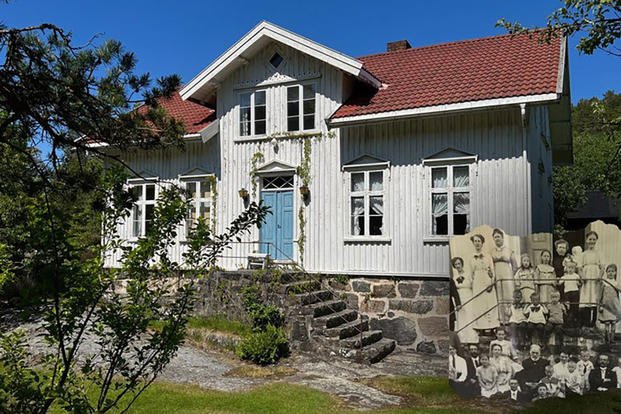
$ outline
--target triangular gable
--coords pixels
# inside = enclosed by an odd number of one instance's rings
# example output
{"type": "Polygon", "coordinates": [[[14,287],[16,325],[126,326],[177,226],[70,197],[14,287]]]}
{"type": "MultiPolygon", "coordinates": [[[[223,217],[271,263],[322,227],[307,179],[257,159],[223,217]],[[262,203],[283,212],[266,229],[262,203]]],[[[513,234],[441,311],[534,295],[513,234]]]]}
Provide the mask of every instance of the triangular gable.
{"type": "Polygon", "coordinates": [[[476,161],[478,155],[470,153],[457,149],[451,147],[447,147],[447,148],[433,154],[423,159],[423,163],[425,164],[441,162],[446,162],[458,160],[476,161]]]}
{"type": "Polygon", "coordinates": [[[181,98],[201,102],[207,101],[224,78],[239,66],[247,63],[249,58],[272,41],[276,41],[331,65],[366,82],[376,88],[381,87],[381,82],[363,68],[362,62],[358,60],[303,37],[266,21],[262,21],[187,84],[180,92],[181,98]]]}
{"type": "Polygon", "coordinates": [[[202,176],[211,175],[214,174],[202,168],[193,168],[179,175],[179,178],[189,178],[202,176]]]}
{"type": "Polygon", "coordinates": [[[292,173],[296,171],[296,167],[292,165],[279,161],[274,160],[262,166],[256,170],[256,175],[274,175],[286,173],[292,173]]]}
{"type": "Polygon", "coordinates": [[[364,154],[344,164],[342,168],[345,170],[352,169],[366,168],[375,167],[387,168],[391,163],[387,160],[376,157],[368,154],[364,154]]]}

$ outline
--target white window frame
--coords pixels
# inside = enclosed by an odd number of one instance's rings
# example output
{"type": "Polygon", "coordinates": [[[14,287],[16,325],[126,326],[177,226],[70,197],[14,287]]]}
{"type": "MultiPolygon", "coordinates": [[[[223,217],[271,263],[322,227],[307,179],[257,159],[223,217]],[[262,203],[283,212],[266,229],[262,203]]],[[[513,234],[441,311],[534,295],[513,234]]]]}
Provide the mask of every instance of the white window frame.
{"type": "Polygon", "coordinates": [[[129,239],[134,241],[146,235],[146,228],[147,220],[146,218],[147,206],[152,205],[154,209],[157,204],[157,200],[159,196],[159,187],[157,178],[141,178],[139,179],[129,179],[127,182],[127,187],[130,191],[135,188],[141,187],[139,198],[132,205],[132,206],[129,218],[129,232],[130,236],[129,239]],[[134,223],[136,222],[135,215],[135,207],[138,207],[141,211],[140,230],[140,234],[136,234],[134,223]],[[154,185],[154,195],[153,200],[146,200],[147,192],[147,185],[154,185]]]}
{"type": "Polygon", "coordinates": [[[238,92],[238,113],[237,120],[238,136],[240,140],[244,140],[267,136],[269,128],[268,121],[269,116],[268,111],[269,111],[268,98],[268,89],[262,88],[263,89],[247,90],[238,92]],[[256,115],[255,94],[262,92],[265,94],[265,132],[260,134],[256,134],[256,115]],[[242,135],[242,126],[241,128],[242,120],[242,95],[250,95],[250,135],[242,135]]]}
{"type": "Polygon", "coordinates": [[[309,82],[304,82],[297,84],[289,85],[285,85],[284,98],[285,131],[289,133],[306,133],[318,131],[318,113],[317,115],[318,107],[318,98],[317,83],[313,81],[309,82]],[[304,90],[304,86],[312,86],[314,91],[314,98],[313,96],[314,104],[314,120],[312,128],[306,129],[304,127],[304,99],[303,94],[304,90]],[[288,94],[289,88],[298,87],[298,129],[289,131],[289,113],[288,109],[289,101],[288,94]]]}
{"type": "Polygon", "coordinates": [[[378,162],[371,164],[356,164],[343,166],[343,169],[346,174],[345,184],[346,188],[345,194],[346,198],[345,204],[347,207],[345,213],[345,227],[344,241],[349,243],[356,242],[374,242],[389,243],[391,240],[389,232],[389,218],[387,214],[387,207],[389,204],[389,162],[378,162]],[[373,235],[369,234],[370,228],[370,197],[381,196],[383,209],[382,216],[382,235],[373,235]],[[365,234],[357,235],[352,235],[352,199],[356,197],[364,197],[364,224],[365,234]],[[370,191],[370,173],[382,173],[382,190],[370,191]],[[361,191],[352,192],[352,174],[364,174],[364,189],[361,191]]]}
{"type": "Polygon", "coordinates": [[[423,164],[427,178],[425,186],[427,194],[425,202],[424,227],[425,231],[425,235],[423,239],[426,242],[447,242],[454,235],[453,221],[454,193],[469,193],[468,232],[472,227],[473,201],[473,178],[475,175],[476,156],[466,156],[463,157],[423,160],[423,164]],[[433,234],[433,208],[432,204],[433,194],[447,194],[447,235],[442,235],[433,234]],[[468,167],[468,186],[464,187],[453,187],[453,169],[456,167],[468,167]],[[447,188],[433,188],[433,169],[441,169],[445,168],[447,172],[447,188]]]}
{"type": "MultiPolygon", "coordinates": [[[[202,182],[205,182],[209,187],[209,197],[199,197],[191,202],[194,208],[194,213],[197,221],[200,214],[200,208],[202,203],[204,203],[209,212],[207,219],[210,224],[213,223],[213,194],[214,188],[211,187],[217,182],[215,179],[215,175],[211,174],[199,174],[197,175],[187,175],[179,176],[180,183],[187,192],[188,188],[188,184],[193,183],[197,185],[202,182]]],[[[191,218],[186,215],[182,225],[181,240],[186,242],[189,230],[188,224],[191,218]]],[[[197,188],[197,194],[203,194],[202,190],[197,188]]]]}

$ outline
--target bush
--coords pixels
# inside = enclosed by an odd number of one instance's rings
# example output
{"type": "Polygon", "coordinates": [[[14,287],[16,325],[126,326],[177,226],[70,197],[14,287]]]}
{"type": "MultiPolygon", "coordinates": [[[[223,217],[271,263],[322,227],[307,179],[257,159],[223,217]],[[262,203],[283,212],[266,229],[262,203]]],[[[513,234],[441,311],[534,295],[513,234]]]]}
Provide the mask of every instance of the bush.
{"type": "Polygon", "coordinates": [[[266,330],[268,326],[279,327],[283,325],[283,317],[278,307],[271,305],[267,305],[259,298],[259,289],[255,286],[251,286],[246,288],[242,291],[244,307],[252,322],[252,328],[254,332],[261,332],[266,330]]]}
{"type": "Polygon", "coordinates": [[[239,345],[236,350],[237,354],[241,359],[248,360],[260,365],[266,365],[275,363],[282,357],[287,356],[289,352],[288,341],[286,336],[282,329],[267,324],[266,330],[259,332],[255,332],[247,336],[239,345]]]}

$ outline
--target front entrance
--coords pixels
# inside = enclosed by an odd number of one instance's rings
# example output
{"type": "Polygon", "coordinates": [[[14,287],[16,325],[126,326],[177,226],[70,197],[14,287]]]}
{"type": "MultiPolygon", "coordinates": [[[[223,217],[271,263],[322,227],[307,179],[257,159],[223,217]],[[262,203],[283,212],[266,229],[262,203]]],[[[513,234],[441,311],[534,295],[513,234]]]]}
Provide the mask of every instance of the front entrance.
{"type": "Polygon", "coordinates": [[[260,252],[270,255],[273,259],[280,260],[293,260],[293,175],[289,176],[284,176],[264,177],[262,183],[261,199],[264,205],[270,208],[271,214],[267,214],[266,221],[260,230],[260,252]]]}

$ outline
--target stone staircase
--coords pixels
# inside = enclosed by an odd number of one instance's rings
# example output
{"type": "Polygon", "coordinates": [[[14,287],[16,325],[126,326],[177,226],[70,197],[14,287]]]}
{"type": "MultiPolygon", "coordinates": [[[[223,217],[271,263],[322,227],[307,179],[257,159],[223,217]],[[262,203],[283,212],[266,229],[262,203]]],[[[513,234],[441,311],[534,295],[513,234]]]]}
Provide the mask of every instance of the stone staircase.
{"type": "Polygon", "coordinates": [[[303,330],[311,348],[328,351],[360,363],[368,363],[372,364],[380,361],[395,349],[396,344],[394,340],[384,338],[381,330],[370,330],[368,317],[348,308],[346,302],[335,297],[334,293],[329,290],[322,289],[320,281],[306,280],[291,283],[284,286],[291,299],[289,304],[290,308],[290,315],[297,327],[298,332],[303,330]]]}

